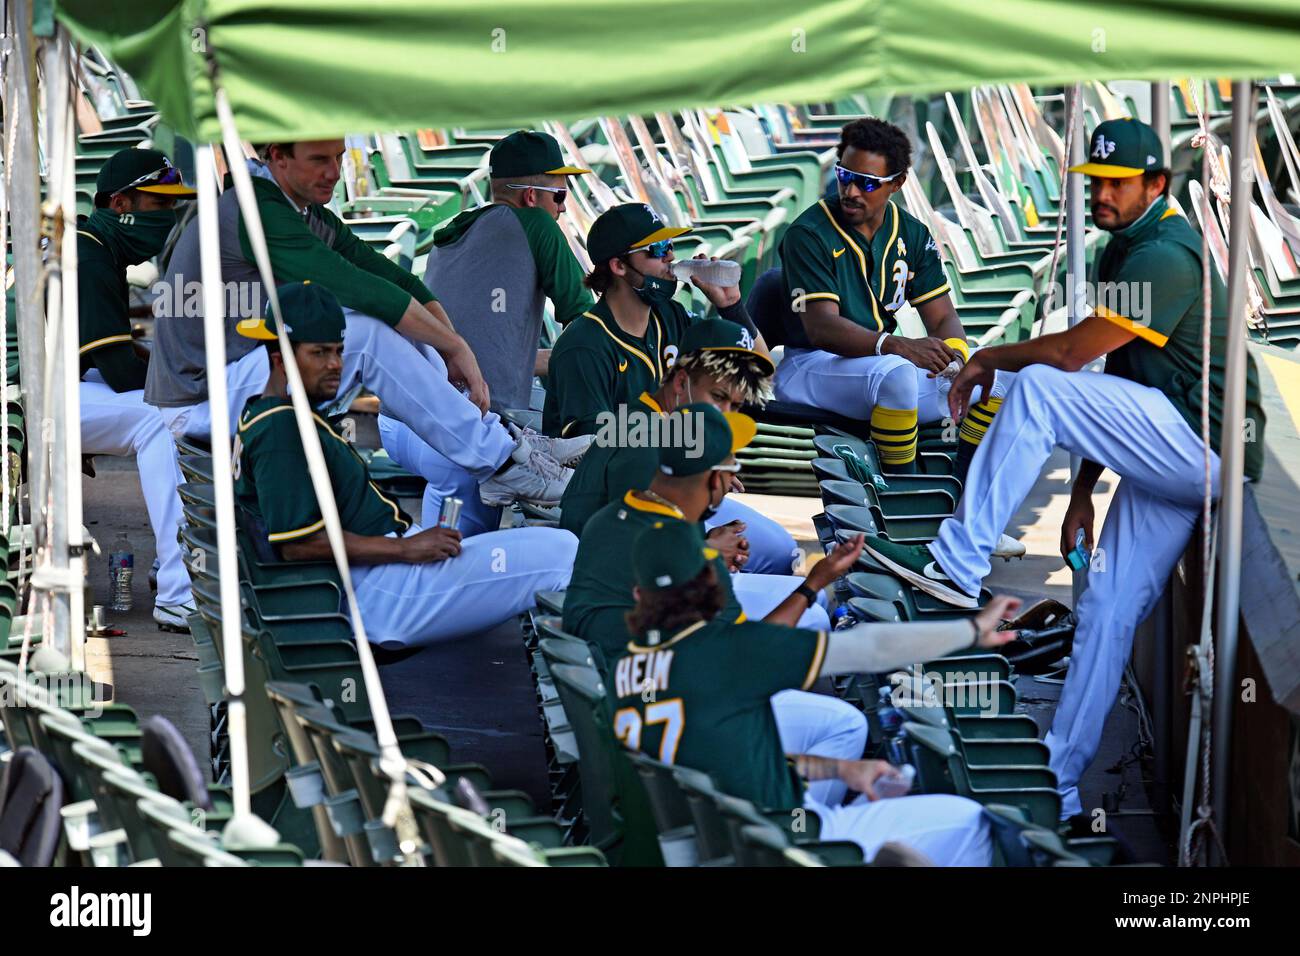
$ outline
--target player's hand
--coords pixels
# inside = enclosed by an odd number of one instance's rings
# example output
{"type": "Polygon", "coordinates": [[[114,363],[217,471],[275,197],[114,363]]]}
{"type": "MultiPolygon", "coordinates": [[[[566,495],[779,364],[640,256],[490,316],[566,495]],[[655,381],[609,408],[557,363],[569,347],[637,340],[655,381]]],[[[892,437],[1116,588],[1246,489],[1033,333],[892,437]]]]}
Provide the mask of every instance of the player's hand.
{"type": "Polygon", "coordinates": [[[897,775],[897,769],[887,761],[881,760],[862,759],[860,760],[842,760],[839,765],[839,774],[841,781],[847,785],[849,789],[863,794],[871,801],[878,799],[874,789],[875,782],[882,777],[897,775]]]}
{"type": "Polygon", "coordinates": [[[730,477],[731,482],[729,490],[729,493],[745,493],[745,488],[738,474],[733,473],[730,477]]]}
{"type": "Polygon", "coordinates": [[[897,354],[907,359],[919,368],[935,373],[941,372],[955,359],[960,360],[961,355],[939,338],[933,337],[910,339],[891,335],[884,345],[882,350],[886,354],[897,354]]]}
{"type": "Polygon", "coordinates": [[[468,388],[468,399],[485,414],[489,409],[489,388],[482,375],[475,357],[467,342],[458,336],[458,343],[453,351],[442,353],[447,367],[448,379],[454,386],[468,388]]]}
{"type": "Polygon", "coordinates": [[[985,649],[995,648],[1010,642],[1018,636],[1018,631],[1011,630],[1001,631],[996,630],[1005,620],[1011,618],[1018,612],[1023,602],[1020,598],[1004,595],[996,595],[973,618],[979,630],[978,647],[985,649]]]}
{"type": "Polygon", "coordinates": [[[831,585],[851,568],[861,554],[865,543],[865,535],[859,534],[855,538],[837,544],[833,550],[824,558],[816,563],[809,572],[805,582],[807,586],[815,591],[819,591],[831,585]]]}
{"type": "Polygon", "coordinates": [[[1093,531],[1095,519],[1095,512],[1091,495],[1072,494],[1063,522],[1061,534],[1060,549],[1062,557],[1066,559],[1069,553],[1074,550],[1077,533],[1081,528],[1084,532],[1084,548],[1092,552],[1094,545],[1093,531]]]}
{"type": "MultiPolygon", "coordinates": [[[[696,276],[692,276],[690,282],[701,290],[713,305],[720,309],[731,306],[740,300],[740,292],[739,285],[733,286],[722,286],[712,283],[703,282],[696,276]]],[[[717,261],[717,257],[707,257],[702,253],[692,257],[696,259],[717,261]]]]}
{"type": "Polygon", "coordinates": [[[989,396],[995,383],[995,369],[985,368],[977,351],[970,359],[952,381],[948,396],[949,408],[953,421],[960,422],[969,410],[974,389],[979,386],[982,395],[989,396]]]}
{"type": "Polygon", "coordinates": [[[710,530],[706,539],[710,547],[718,551],[730,571],[740,571],[748,561],[750,544],[744,533],[746,526],[743,521],[735,520],[710,530]]]}
{"type": "Polygon", "coordinates": [[[461,552],[461,533],[455,528],[430,528],[400,540],[404,541],[403,557],[406,563],[418,564],[435,562],[458,556],[461,552]]]}

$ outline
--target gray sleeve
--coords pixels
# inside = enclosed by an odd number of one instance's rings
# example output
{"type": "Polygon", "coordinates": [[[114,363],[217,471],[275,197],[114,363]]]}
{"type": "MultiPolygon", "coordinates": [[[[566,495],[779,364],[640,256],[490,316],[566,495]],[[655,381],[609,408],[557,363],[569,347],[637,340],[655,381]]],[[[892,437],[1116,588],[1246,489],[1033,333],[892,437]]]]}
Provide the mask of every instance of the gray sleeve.
{"type": "Polygon", "coordinates": [[[977,635],[971,618],[936,622],[862,623],[846,630],[831,632],[821,674],[828,675],[847,673],[879,673],[947,655],[958,650],[973,649],[977,635]]]}

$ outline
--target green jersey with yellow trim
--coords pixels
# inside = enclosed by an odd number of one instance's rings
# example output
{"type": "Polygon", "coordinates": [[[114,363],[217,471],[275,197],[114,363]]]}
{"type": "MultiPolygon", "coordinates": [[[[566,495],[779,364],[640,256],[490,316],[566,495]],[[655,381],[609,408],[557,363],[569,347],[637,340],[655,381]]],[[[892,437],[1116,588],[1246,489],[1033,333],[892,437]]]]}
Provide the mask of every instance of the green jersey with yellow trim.
{"type": "Polygon", "coordinates": [[[722,791],[770,809],[789,809],[802,805],[801,786],[787,761],[770,703],[771,695],[790,689],[809,689],[819,676],[827,645],[827,633],[755,622],[729,623],[719,616],[708,623],[700,621],[657,643],[643,636],[628,643],[621,658],[611,668],[609,687],[615,702],[614,730],[625,746],[671,765],[680,765],[711,774],[722,791]]]}
{"type": "MultiPolygon", "coordinates": [[[[561,501],[560,527],[580,537],[587,522],[600,508],[623,497],[629,490],[647,488],[659,466],[659,447],[646,445],[632,446],[597,442],[586,451],[571,477],[561,501]]],[[[649,415],[663,415],[662,410],[650,395],[643,393],[633,411],[649,415]]]]}
{"type": "MultiPolygon", "coordinates": [[[[249,400],[241,416],[232,453],[237,501],[264,524],[270,545],[279,545],[312,535],[324,528],[290,400],[271,396],[258,396],[249,400]]],[[[367,466],[353,448],[327,421],[313,414],[344,531],[375,537],[408,530],[412,521],[395,503],[383,495],[370,479],[367,466]]]]}
{"type": "Polygon", "coordinates": [[[674,301],[651,310],[646,332],[640,337],[628,334],[618,324],[603,296],[591,310],[569,324],[557,339],[549,361],[542,431],[552,437],[573,437],[597,431],[597,418],[602,411],[613,411],[621,404],[634,404],[639,394],[655,392],[676,358],[680,336],[685,329],[700,318],[674,301]]]}
{"type": "MultiPolygon", "coordinates": [[[[597,511],[584,525],[569,585],[566,591],[563,612],[563,629],[599,648],[608,667],[625,654],[629,635],[623,616],[634,606],[634,572],[630,558],[634,544],[640,534],[657,522],[685,519],[681,512],[673,506],[639,498],[629,492],[597,511]]],[[[722,558],[716,555],[713,559],[716,574],[724,593],[724,604],[718,616],[724,621],[742,621],[744,613],[732,589],[730,575],[722,558]]]]}
{"type": "MultiPolygon", "coordinates": [[[[1106,357],[1105,372],[1161,390],[1197,434],[1201,434],[1202,325],[1204,315],[1201,237],[1162,197],[1133,224],[1113,234],[1094,265],[1095,313],[1136,334],[1132,340],[1106,357]]],[[[1226,287],[1215,270],[1211,269],[1211,301],[1209,411],[1212,448],[1219,448],[1223,412],[1228,316],[1226,287]]],[[[1244,474],[1256,480],[1262,471],[1265,416],[1261,407],[1258,374],[1253,357],[1248,354],[1246,393],[1246,439],[1244,474]]]]}
{"type": "Polygon", "coordinates": [[[143,388],[148,364],[134,352],[129,313],[129,290],[126,275],[127,264],[119,261],[110,242],[94,230],[84,218],[79,219],[77,234],[80,372],[83,376],[90,368],[98,367],[106,383],[119,392],[143,388]]]}
{"type": "Polygon", "coordinates": [[[895,313],[905,301],[916,307],[950,291],[936,243],[922,222],[889,201],[881,225],[870,241],[842,218],[838,197],[830,197],[806,209],[790,226],[781,242],[781,257],[786,289],[791,306],[785,329],[787,347],[812,348],[801,319],[809,301],[829,300],[838,304],[839,314],[869,330],[891,332],[897,327],[895,313]]]}

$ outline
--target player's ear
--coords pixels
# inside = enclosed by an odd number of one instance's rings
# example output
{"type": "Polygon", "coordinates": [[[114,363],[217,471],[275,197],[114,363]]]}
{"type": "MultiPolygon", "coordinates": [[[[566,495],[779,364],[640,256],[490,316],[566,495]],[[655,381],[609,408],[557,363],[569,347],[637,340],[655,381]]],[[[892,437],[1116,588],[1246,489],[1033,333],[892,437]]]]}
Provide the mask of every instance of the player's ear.
{"type": "Polygon", "coordinates": [[[909,172],[905,171],[889,184],[892,187],[891,194],[896,193],[902,188],[907,179],[908,173],[909,172]]]}

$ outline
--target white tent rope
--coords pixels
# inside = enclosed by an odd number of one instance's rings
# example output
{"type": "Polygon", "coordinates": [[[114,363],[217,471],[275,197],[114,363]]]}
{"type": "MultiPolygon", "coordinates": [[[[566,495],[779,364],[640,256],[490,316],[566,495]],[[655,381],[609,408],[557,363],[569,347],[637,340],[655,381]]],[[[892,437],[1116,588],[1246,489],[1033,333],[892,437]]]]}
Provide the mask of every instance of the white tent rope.
{"type": "MultiPolygon", "coordinates": [[[[1066,115],[1065,160],[1059,169],[1060,182],[1063,188],[1069,175],[1067,171],[1075,132],[1077,111],[1080,107],[1081,96],[1066,94],[1066,115]]],[[[1050,291],[1054,286],[1059,257],[1063,244],[1063,235],[1066,218],[1064,201],[1059,211],[1055,238],[1049,268],[1042,279],[1050,291]]],[[[1074,290],[1067,290],[1066,296],[1067,304],[1071,299],[1074,290]]],[[[1049,306],[1054,306],[1056,302],[1048,302],[1049,306]]],[[[1079,281],[1080,277],[1075,277],[1075,282],[1079,281]]],[[[1064,198],[1064,188],[1061,196],[1064,198]]]]}
{"type": "Polygon", "coordinates": [[[389,797],[383,813],[383,823],[396,829],[400,848],[408,865],[424,865],[418,849],[419,838],[406,792],[406,761],[397,742],[378,670],[368,643],[347,560],[342,526],[315,424],[290,343],[285,332],[268,250],[251,178],[243,158],[242,145],[226,93],[219,83],[212,63],[214,103],[244,225],[276,322],[291,401],[308,465],[308,469],[348,605],[359,660],[381,754],[380,767],[390,779],[389,797]]]}

